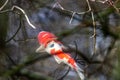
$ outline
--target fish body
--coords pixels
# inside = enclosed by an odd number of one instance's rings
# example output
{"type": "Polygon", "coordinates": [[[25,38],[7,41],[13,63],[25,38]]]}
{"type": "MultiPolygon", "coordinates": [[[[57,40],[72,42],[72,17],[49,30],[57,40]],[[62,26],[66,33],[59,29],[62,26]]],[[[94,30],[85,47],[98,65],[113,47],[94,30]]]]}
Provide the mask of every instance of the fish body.
{"type": "Polygon", "coordinates": [[[53,56],[58,64],[60,64],[62,62],[66,64],[76,71],[80,77],[82,79],[80,80],[84,80],[84,77],[83,70],[80,68],[79,67],[75,61],[70,55],[70,54],[63,51],[64,47],[65,48],[63,44],[59,41],[58,41],[56,36],[55,35],[51,33],[46,31],[43,31],[39,33],[38,36],[38,41],[41,46],[35,51],[39,52],[43,52],[43,51],[48,53],[53,56]]]}

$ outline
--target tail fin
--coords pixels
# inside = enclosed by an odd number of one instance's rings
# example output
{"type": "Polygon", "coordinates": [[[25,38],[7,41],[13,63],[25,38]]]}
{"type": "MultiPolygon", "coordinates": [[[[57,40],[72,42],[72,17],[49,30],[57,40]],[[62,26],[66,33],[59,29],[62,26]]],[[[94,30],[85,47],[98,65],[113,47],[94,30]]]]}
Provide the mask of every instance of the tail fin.
{"type": "Polygon", "coordinates": [[[78,73],[78,77],[79,76],[81,80],[85,80],[84,72],[83,69],[80,68],[77,64],[74,59],[71,58],[69,59],[67,64],[78,73]]]}
{"type": "Polygon", "coordinates": [[[85,77],[82,69],[77,65],[76,64],[76,69],[75,69],[78,74],[78,76],[82,79],[80,80],[85,80],[85,77]]]}

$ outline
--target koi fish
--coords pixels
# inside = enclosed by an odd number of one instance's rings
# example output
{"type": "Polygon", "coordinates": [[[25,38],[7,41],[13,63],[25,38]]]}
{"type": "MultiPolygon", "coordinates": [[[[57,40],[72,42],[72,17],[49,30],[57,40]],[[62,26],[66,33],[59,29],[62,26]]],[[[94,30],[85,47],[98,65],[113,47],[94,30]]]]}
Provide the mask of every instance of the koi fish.
{"type": "Polygon", "coordinates": [[[70,54],[63,51],[65,48],[65,47],[61,42],[57,40],[57,37],[53,34],[49,32],[45,31],[41,31],[38,35],[38,41],[40,45],[40,47],[35,51],[38,52],[46,52],[53,56],[56,61],[58,64],[62,63],[62,62],[66,64],[76,71],[81,79],[81,80],[85,80],[84,74],[83,73],[84,71],[79,67],[75,61],[70,55],[70,54]]]}

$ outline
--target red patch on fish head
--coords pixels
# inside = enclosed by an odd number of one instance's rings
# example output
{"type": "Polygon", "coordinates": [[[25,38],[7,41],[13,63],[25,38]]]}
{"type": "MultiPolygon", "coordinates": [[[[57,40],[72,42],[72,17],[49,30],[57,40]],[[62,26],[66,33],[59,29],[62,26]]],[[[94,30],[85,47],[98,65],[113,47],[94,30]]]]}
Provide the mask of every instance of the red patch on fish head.
{"type": "Polygon", "coordinates": [[[55,40],[58,38],[53,34],[49,32],[45,31],[43,31],[38,34],[38,38],[39,44],[43,45],[45,48],[46,46],[50,41],[55,40]]]}

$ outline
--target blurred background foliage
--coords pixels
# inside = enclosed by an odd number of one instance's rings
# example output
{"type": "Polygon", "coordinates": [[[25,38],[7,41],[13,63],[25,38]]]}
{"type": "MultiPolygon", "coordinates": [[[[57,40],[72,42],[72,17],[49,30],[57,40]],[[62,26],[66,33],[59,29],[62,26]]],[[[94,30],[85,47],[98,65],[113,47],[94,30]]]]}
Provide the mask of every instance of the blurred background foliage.
{"type": "MultiPolygon", "coordinates": [[[[113,4],[110,4],[111,0],[108,0],[108,2],[102,3],[98,1],[105,1],[103,0],[99,0],[95,1],[93,0],[89,0],[90,6],[87,5],[87,0],[8,0],[8,2],[2,10],[0,9],[0,80],[74,80],[80,80],[74,70],[70,70],[65,64],[58,65],[51,56],[46,53],[41,53],[39,54],[35,52],[39,45],[37,39],[37,34],[41,31],[46,30],[44,31],[49,31],[53,33],[59,37],[59,40],[63,42],[68,48],[68,52],[74,57],[75,57],[77,52],[76,62],[77,61],[80,67],[84,69],[87,80],[120,80],[119,74],[120,74],[120,37],[120,11],[119,13],[120,5],[120,0],[113,0],[113,4]],[[11,11],[11,7],[15,5],[21,7],[25,11],[29,18],[32,24],[36,26],[36,29],[31,28],[27,22],[23,14],[19,10],[15,9],[11,11]],[[93,11],[96,24],[96,26],[93,25],[93,20],[91,14],[93,11]],[[94,27],[96,27],[96,38],[92,37],[94,33],[94,27]],[[85,11],[89,10],[89,7],[91,7],[91,11],[85,11]],[[84,14],[79,14],[83,12],[87,12],[84,14]],[[94,47],[96,48],[96,52],[94,52],[94,47]]],[[[0,0],[0,7],[5,3],[5,0],[0,0]]]]}

